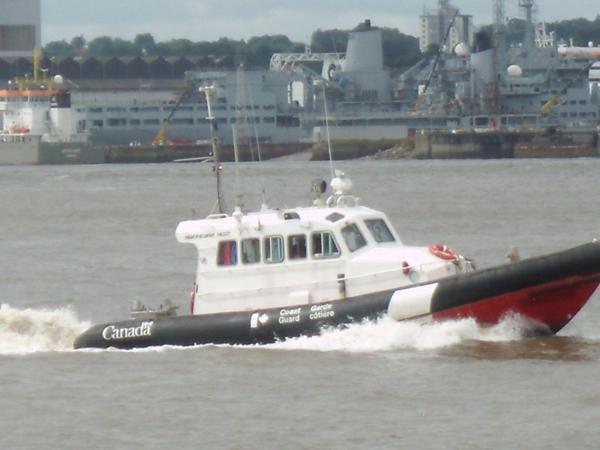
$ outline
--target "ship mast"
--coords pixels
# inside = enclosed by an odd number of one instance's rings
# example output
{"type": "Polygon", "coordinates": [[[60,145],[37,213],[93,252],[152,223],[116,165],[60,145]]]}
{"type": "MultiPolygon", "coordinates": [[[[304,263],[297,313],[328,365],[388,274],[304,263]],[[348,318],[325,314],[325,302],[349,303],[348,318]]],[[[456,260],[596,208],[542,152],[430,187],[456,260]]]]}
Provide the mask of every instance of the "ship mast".
{"type": "Polygon", "coordinates": [[[525,48],[529,49],[533,48],[535,44],[534,39],[534,26],[533,11],[536,5],[534,0],[519,0],[519,6],[524,10],[525,18],[525,29],[524,44],[525,48]]]}
{"type": "Polygon", "coordinates": [[[491,113],[495,115],[501,113],[500,90],[498,75],[501,71],[501,68],[506,67],[506,27],[505,4],[505,0],[493,0],[494,14],[494,39],[493,62],[493,71],[495,75],[493,84],[492,103],[491,113]]]}
{"type": "Polygon", "coordinates": [[[210,133],[213,155],[213,171],[216,177],[217,197],[217,206],[219,215],[225,213],[225,206],[221,186],[221,174],[222,166],[220,162],[218,143],[218,138],[216,132],[218,128],[215,118],[212,113],[210,93],[215,89],[214,86],[199,87],[199,91],[204,93],[206,99],[208,115],[207,119],[210,127],[210,133]]]}

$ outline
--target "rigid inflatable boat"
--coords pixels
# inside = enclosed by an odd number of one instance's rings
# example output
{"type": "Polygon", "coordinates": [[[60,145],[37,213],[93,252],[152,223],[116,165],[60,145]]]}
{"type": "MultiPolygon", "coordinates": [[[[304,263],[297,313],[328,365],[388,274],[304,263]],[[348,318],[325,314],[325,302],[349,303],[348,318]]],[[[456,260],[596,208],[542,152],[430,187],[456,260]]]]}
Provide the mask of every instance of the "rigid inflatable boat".
{"type": "Polygon", "coordinates": [[[260,212],[248,213],[238,208],[231,214],[211,215],[204,219],[180,222],[176,231],[177,241],[194,245],[198,253],[197,274],[190,300],[189,315],[178,316],[173,305],[155,310],[137,307],[131,320],[96,325],[77,338],[75,348],[130,348],[167,345],[186,346],[206,344],[262,344],[297,336],[318,334],[324,327],[337,327],[387,315],[395,320],[446,320],[472,318],[483,324],[495,324],[511,313],[535,324],[536,333],[555,334],[572,319],[593,294],[600,281],[600,243],[592,242],[569,250],[519,261],[483,270],[475,270],[469,260],[449,247],[441,244],[419,247],[405,245],[384,213],[359,204],[358,198],[351,195],[351,181],[339,171],[331,184],[333,192],[324,200],[320,195],[327,185],[317,182],[313,206],[276,211],[263,207],[260,212]]]}
{"type": "Polygon", "coordinates": [[[337,327],[387,315],[395,320],[440,320],[472,318],[483,324],[495,324],[512,313],[534,324],[538,333],[556,333],[568,323],[589,299],[600,282],[600,244],[594,242],[561,252],[476,271],[471,261],[442,243],[419,247],[405,245],[384,213],[362,205],[352,193],[352,182],[341,172],[332,170],[331,193],[326,197],[327,185],[324,181],[313,182],[313,206],[281,210],[262,206],[259,212],[246,212],[238,205],[231,214],[225,214],[220,186],[220,162],[209,93],[214,87],[204,87],[213,144],[213,170],[216,176],[218,213],[201,220],[182,221],[176,229],[178,242],[194,245],[198,253],[198,265],[188,315],[177,316],[177,307],[170,305],[154,310],[138,305],[132,312],[132,319],[94,326],[75,339],[74,348],[131,348],[168,345],[187,346],[206,344],[261,344],[297,336],[318,334],[324,327],[337,327]]]}

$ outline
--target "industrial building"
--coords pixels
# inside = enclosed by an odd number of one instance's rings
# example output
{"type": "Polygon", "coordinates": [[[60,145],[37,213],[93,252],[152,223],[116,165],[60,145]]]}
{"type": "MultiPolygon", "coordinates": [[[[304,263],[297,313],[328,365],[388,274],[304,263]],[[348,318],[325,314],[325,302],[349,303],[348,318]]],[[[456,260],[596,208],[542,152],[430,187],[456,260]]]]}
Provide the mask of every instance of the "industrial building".
{"type": "Polygon", "coordinates": [[[2,0],[0,3],[0,58],[8,58],[31,57],[35,48],[41,47],[41,0],[2,0]]]}
{"type": "Polygon", "coordinates": [[[440,46],[445,43],[446,52],[452,52],[455,46],[461,43],[469,44],[473,41],[474,29],[472,16],[460,14],[459,10],[451,5],[450,0],[439,0],[437,8],[430,10],[425,9],[424,14],[419,18],[420,30],[420,50],[423,52],[427,51],[431,46],[440,46]]]}

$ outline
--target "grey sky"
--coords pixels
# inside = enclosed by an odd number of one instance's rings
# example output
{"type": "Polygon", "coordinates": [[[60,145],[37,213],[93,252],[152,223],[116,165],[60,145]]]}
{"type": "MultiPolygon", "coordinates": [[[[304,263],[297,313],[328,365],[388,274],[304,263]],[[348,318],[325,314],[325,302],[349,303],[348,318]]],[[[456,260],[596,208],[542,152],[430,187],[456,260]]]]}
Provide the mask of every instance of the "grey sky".
{"type": "MultiPolygon", "coordinates": [[[[74,36],[82,34],[88,39],[103,35],[131,39],[138,33],[151,32],[158,41],[176,38],[186,38],[194,41],[215,40],[221,37],[241,39],[268,34],[285,34],[295,41],[306,42],[314,30],[335,28],[346,29],[369,17],[375,25],[397,28],[408,34],[417,35],[417,20],[424,6],[434,7],[438,0],[419,1],[385,0],[170,0],[42,0],[42,37],[44,42],[63,39],[69,40],[74,36]]],[[[565,8],[565,0],[538,0],[538,19],[551,21],[582,17],[592,20],[600,13],[600,3],[596,0],[574,0],[565,8]]],[[[453,4],[461,9],[463,13],[472,14],[476,25],[491,22],[491,0],[453,0],[453,4]]],[[[518,16],[518,0],[506,0],[507,16],[518,16]]]]}

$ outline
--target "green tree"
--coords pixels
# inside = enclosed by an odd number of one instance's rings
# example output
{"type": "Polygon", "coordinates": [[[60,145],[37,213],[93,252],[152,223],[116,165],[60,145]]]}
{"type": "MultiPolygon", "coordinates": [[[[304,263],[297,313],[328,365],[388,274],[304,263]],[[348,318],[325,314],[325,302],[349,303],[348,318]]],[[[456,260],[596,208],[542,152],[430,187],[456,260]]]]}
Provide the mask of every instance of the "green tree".
{"type": "Polygon", "coordinates": [[[419,47],[419,40],[413,36],[408,35],[401,33],[398,29],[382,28],[382,41],[384,65],[392,68],[401,69],[410,67],[417,63],[422,56],[419,47]]]}
{"type": "Polygon", "coordinates": [[[345,52],[347,45],[349,33],[347,30],[326,30],[324,31],[319,29],[312,34],[311,43],[311,50],[314,52],[338,52],[342,53],[345,52]]]}
{"type": "Polygon", "coordinates": [[[86,39],[82,36],[84,35],[80,35],[73,38],[70,45],[73,51],[77,53],[81,53],[85,50],[86,44],[86,39]]]}
{"type": "Polygon", "coordinates": [[[130,56],[138,54],[135,47],[134,42],[130,41],[119,38],[114,38],[111,45],[110,56],[130,56]]]}
{"type": "Polygon", "coordinates": [[[264,35],[266,36],[252,37],[247,43],[244,50],[245,56],[245,63],[253,67],[268,67],[271,56],[275,53],[289,53],[294,52],[297,48],[287,36],[281,35],[264,35]]]}
{"type": "Polygon", "coordinates": [[[145,33],[143,34],[139,34],[135,36],[133,43],[135,50],[136,54],[141,55],[154,55],[156,51],[156,43],[154,37],[149,33],[145,33]]]}
{"type": "Polygon", "coordinates": [[[108,36],[102,36],[91,40],[88,44],[89,53],[94,56],[112,56],[112,38],[108,36]]]}
{"type": "Polygon", "coordinates": [[[58,41],[53,41],[46,44],[43,51],[44,55],[50,57],[61,57],[72,56],[74,52],[72,46],[64,40],[58,41]]]}
{"type": "Polygon", "coordinates": [[[548,24],[548,30],[555,32],[558,38],[567,41],[573,39],[574,45],[581,46],[587,46],[588,42],[594,42],[597,46],[600,42],[600,16],[596,16],[595,20],[591,21],[587,19],[581,18],[552,23],[548,24]]]}

